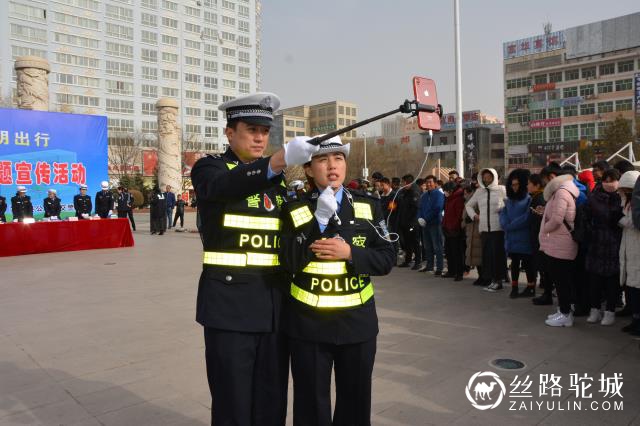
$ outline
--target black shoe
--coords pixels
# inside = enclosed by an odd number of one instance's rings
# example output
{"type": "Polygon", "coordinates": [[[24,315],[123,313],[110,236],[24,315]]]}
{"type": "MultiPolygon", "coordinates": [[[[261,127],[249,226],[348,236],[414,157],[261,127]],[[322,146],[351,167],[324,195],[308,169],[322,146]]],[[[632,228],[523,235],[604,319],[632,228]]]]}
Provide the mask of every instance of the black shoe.
{"type": "Polygon", "coordinates": [[[631,310],[629,305],[628,304],[621,310],[616,312],[615,316],[618,317],[626,317],[631,315],[631,310]]]}
{"type": "Polygon", "coordinates": [[[513,299],[517,298],[519,295],[518,291],[518,287],[516,286],[512,286],[511,291],[509,297],[513,299]]]}
{"type": "Polygon", "coordinates": [[[538,306],[547,305],[551,305],[553,304],[553,300],[551,295],[547,294],[543,294],[543,295],[533,298],[532,301],[533,304],[538,306]]]}
{"type": "Polygon", "coordinates": [[[158,235],[163,235],[164,233],[164,231],[162,231],[158,233],[160,234],[158,235]]]}
{"type": "Polygon", "coordinates": [[[475,286],[485,286],[488,284],[485,281],[480,278],[479,278],[473,282],[472,285],[475,286]]]}
{"type": "Polygon", "coordinates": [[[535,287],[528,286],[517,296],[520,297],[534,297],[535,295],[535,287]]]}
{"type": "Polygon", "coordinates": [[[410,263],[406,262],[403,263],[397,266],[402,268],[405,267],[409,267],[410,265],[410,263]]]}
{"type": "Polygon", "coordinates": [[[454,281],[457,282],[461,281],[463,280],[463,276],[462,275],[458,275],[454,277],[454,281]]]}
{"type": "Polygon", "coordinates": [[[452,273],[448,272],[444,274],[442,274],[442,278],[453,278],[457,275],[453,274],[450,274],[452,273]]]}
{"type": "Polygon", "coordinates": [[[411,268],[411,270],[418,270],[420,269],[420,265],[421,264],[418,263],[414,264],[411,268]]]}
{"type": "Polygon", "coordinates": [[[640,328],[640,319],[634,319],[632,322],[625,326],[621,328],[621,331],[626,332],[630,332],[636,329],[640,328]]]}
{"type": "Polygon", "coordinates": [[[442,271],[439,271],[437,270],[434,275],[437,276],[442,276],[442,271]]]}

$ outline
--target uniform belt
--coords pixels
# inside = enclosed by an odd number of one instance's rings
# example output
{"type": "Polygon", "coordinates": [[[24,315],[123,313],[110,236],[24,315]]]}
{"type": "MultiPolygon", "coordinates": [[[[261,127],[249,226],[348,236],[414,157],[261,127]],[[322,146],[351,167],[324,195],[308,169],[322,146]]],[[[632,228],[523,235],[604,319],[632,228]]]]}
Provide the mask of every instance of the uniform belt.
{"type": "Polygon", "coordinates": [[[347,295],[317,295],[307,291],[299,287],[295,284],[291,282],[291,288],[290,293],[292,297],[301,302],[314,307],[323,308],[343,308],[357,306],[365,304],[373,295],[374,293],[373,285],[370,283],[362,290],[360,292],[347,295]]]}
{"type": "Polygon", "coordinates": [[[250,252],[244,253],[215,252],[203,252],[203,263],[210,265],[236,266],[240,267],[249,266],[279,266],[279,261],[277,254],[250,252]]]}

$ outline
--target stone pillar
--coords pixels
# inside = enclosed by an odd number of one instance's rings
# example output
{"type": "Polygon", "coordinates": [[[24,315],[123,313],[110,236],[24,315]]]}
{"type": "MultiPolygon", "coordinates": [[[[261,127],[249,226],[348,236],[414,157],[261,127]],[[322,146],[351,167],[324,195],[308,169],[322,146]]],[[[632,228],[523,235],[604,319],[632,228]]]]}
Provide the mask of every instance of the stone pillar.
{"type": "Polygon", "coordinates": [[[158,154],[158,181],[161,189],[164,190],[165,186],[169,185],[173,188],[173,192],[182,192],[182,172],[181,168],[182,164],[180,140],[180,130],[178,124],[178,101],[172,98],[161,98],[156,102],[158,125],[158,141],[159,145],[158,154]]]}
{"type": "Polygon", "coordinates": [[[42,58],[34,56],[24,56],[16,58],[14,66],[17,74],[17,86],[18,108],[30,110],[49,111],[49,99],[48,76],[50,69],[48,61],[42,58]]]}

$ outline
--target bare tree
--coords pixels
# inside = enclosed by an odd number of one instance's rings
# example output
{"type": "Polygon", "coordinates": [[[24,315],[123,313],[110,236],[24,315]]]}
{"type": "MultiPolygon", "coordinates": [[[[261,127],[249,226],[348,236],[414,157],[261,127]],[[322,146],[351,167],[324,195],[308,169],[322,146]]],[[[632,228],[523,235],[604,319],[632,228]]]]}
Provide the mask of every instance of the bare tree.
{"type": "Polygon", "coordinates": [[[143,148],[156,145],[155,138],[151,135],[143,133],[138,130],[132,133],[126,132],[110,132],[109,137],[110,141],[109,146],[109,156],[110,174],[119,178],[128,177],[132,175],[140,174],[142,163],[142,154],[143,148]]]}

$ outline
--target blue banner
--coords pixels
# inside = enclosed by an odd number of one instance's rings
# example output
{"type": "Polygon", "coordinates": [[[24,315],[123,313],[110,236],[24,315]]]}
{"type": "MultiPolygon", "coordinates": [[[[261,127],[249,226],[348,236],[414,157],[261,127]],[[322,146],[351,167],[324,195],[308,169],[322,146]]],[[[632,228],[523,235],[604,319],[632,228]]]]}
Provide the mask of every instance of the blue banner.
{"type": "MultiPolygon", "coordinates": [[[[100,188],[100,182],[108,180],[107,117],[103,116],[72,114],[14,109],[0,109],[0,195],[6,197],[8,205],[17,190],[17,186],[25,186],[34,207],[34,216],[41,216],[43,212],[42,203],[49,189],[55,189],[63,205],[63,212],[73,212],[73,196],[78,194],[80,185],[84,184],[88,186],[88,194],[93,196],[100,188]]],[[[6,213],[10,214],[10,206],[6,213]]]]}
{"type": "Polygon", "coordinates": [[[640,73],[636,73],[634,77],[635,83],[635,92],[634,99],[635,107],[635,111],[637,115],[640,114],[640,73]]]}

